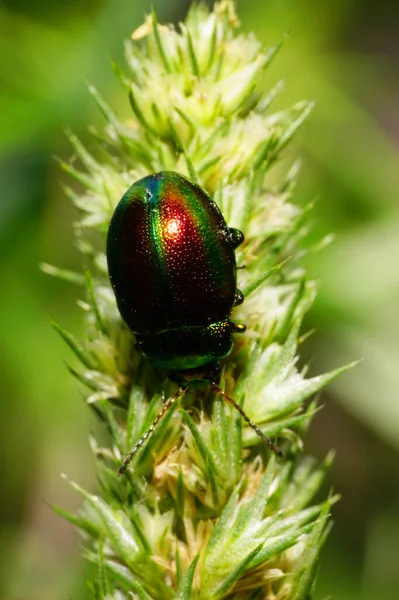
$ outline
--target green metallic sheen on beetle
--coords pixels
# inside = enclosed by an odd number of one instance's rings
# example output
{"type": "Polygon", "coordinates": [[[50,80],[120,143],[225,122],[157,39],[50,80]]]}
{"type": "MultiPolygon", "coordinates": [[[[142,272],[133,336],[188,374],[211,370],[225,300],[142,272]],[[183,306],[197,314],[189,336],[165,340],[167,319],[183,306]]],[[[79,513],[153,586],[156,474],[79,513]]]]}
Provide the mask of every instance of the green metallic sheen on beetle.
{"type": "Polygon", "coordinates": [[[135,333],[138,346],[143,354],[155,365],[176,372],[184,372],[214,365],[229,354],[233,345],[233,332],[243,331],[246,327],[230,322],[232,308],[243,301],[243,295],[237,290],[235,250],[244,238],[240,231],[228,227],[217,205],[201,187],[179,174],[165,171],[146,176],[133,184],[119,202],[112,217],[107,238],[107,256],[110,279],[121,315],[129,328],[135,333]]]}

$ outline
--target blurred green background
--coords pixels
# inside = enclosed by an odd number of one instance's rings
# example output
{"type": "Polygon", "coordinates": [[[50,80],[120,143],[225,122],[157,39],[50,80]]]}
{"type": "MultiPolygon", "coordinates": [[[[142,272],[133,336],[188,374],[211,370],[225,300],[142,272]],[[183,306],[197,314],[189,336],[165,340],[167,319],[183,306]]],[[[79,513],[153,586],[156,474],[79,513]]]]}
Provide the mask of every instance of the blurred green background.
{"type": "MultiPolygon", "coordinates": [[[[335,525],[322,556],[317,598],[334,597],[343,600],[394,600],[399,588],[399,315],[399,75],[399,4],[393,0],[367,4],[364,0],[253,0],[238,6],[243,26],[273,46],[287,30],[292,35],[270,68],[265,84],[271,85],[282,78],[287,82],[276,108],[304,98],[315,98],[318,105],[288,154],[304,156],[304,170],[296,200],[301,204],[316,199],[312,235],[315,240],[333,231],[337,236],[333,245],[308,259],[309,270],[320,280],[320,293],[306,325],[317,329],[302,351],[316,373],[363,356],[362,363],[323,392],[324,410],[315,418],[306,448],[321,459],[332,446],[338,453],[328,483],[344,495],[334,511],[335,525]]],[[[81,502],[60,477],[61,472],[90,487],[94,479],[87,432],[97,427],[64,365],[71,357],[49,324],[49,315],[77,334],[83,323],[76,303],[80,289],[41,274],[37,265],[43,260],[69,269],[80,268],[80,257],[74,246],[71,224],[76,216],[63,192],[63,176],[54,158],[72,154],[63,132],[68,126],[91,144],[87,126],[102,120],[84,84],[89,79],[122,114],[127,114],[128,104],[109,66],[109,56],[123,64],[123,42],[150,9],[147,0],[70,0],[67,4],[44,0],[3,0],[1,11],[0,171],[2,195],[0,206],[0,381],[1,391],[0,414],[0,598],[7,600],[50,600],[89,597],[85,582],[90,568],[82,563],[79,537],[71,526],[52,514],[48,502],[74,510],[81,502]]],[[[159,0],[154,3],[160,19],[176,22],[185,16],[188,0],[159,0]]]]}

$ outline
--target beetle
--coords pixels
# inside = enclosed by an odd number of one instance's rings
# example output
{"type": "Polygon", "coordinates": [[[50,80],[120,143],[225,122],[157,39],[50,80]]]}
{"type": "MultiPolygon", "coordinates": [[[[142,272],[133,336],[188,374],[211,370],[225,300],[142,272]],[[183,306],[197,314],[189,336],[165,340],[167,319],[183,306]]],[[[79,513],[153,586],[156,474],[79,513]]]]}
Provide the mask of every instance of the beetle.
{"type": "Polygon", "coordinates": [[[189,385],[206,383],[235,407],[249,424],[274,452],[281,456],[280,451],[247,416],[238,404],[219,387],[220,360],[228,356],[234,344],[233,334],[246,331],[245,325],[230,320],[232,309],[244,301],[244,296],[237,286],[235,249],[245,240],[242,231],[228,227],[218,206],[201,187],[180,174],[167,170],[146,176],[134,183],[123,196],[116,208],[110,222],[107,239],[107,257],[109,276],[120,314],[131,331],[135,334],[137,347],[154,366],[167,369],[171,378],[180,383],[176,394],[166,402],[152,424],[124,459],[118,472],[122,474],[137,451],[152,433],[159,421],[169,408],[181,399],[189,385]]]}

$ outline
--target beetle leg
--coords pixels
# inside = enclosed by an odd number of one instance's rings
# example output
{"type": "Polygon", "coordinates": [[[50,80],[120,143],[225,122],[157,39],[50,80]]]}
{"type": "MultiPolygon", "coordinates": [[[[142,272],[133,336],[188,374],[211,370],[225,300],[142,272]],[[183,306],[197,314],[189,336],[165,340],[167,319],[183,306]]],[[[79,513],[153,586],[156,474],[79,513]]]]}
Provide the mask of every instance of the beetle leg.
{"type": "Polygon", "coordinates": [[[121,465],[118,470],[118,475],[122,475],[133,458],[140,448],[151,435],[154,431],[158,423],[165,414],[176,402],[180,401],[186,391],[186,387],[180,386],[177,391],[164,405],[161,410],[156,417],[151,425],[134,446],[130,452],[125,456],[121,465]]]}
{"type": "Polygon", "coordinates": [[[244,333],[246,330],[246,325],[241,323],[237,323],[230,321],[229,322],[230,326],[233,333],[244,333]]]}
{"type": "Polygon", "coordinates": [[[216,383],[212,383],[212,387],[215,392],[221,396],[228,402],[234,406],[244,419],[256,433],[275,454],[280,457],[283,457],[283,453],[262,431],[257,425],[252,422],[240,406],[219,387],[216,383]]]}

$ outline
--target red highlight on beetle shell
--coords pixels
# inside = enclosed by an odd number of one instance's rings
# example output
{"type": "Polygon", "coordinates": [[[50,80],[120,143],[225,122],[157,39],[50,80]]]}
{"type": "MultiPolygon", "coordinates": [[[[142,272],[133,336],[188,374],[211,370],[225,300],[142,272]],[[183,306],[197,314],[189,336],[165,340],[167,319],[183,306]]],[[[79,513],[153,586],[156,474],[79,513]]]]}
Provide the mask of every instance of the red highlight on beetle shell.
{"type": "Polygon", "coordinates": [[[183,226],[182,219],[176,218],[172,218],[164,224],[164,231],[163,236],[172,241],[176,241],[182,236],[183,232],[183,226]]]}

